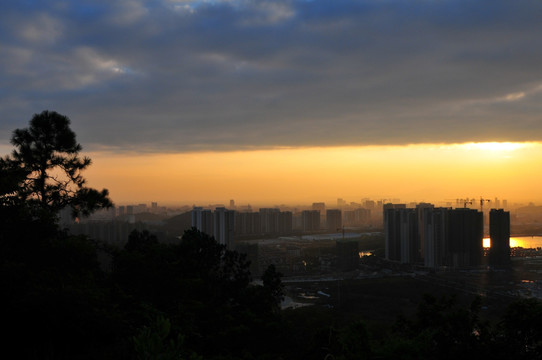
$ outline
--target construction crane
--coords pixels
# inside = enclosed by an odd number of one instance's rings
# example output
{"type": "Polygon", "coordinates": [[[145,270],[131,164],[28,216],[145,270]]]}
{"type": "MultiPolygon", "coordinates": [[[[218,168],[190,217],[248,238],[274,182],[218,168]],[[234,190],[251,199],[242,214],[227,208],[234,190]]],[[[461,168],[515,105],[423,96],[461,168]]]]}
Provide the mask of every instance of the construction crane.
{"type": "MultiPolygon", "coordinates": [[[[456,207],[460,207],[459,206],[461,203],[465,209],[467,206],[467,204],[472,205],[474,200],[475,199],[463,198],[456,198],[455,201],[456,203],[456,207]]],[[[453,200],[455,199],[445,199],[448,200],[453,200]]]]}
{"type": "MultiPolygon", "coordinates": [[[[457,208],[461,203],[465,209],[466,207],[467,209],[467,205],[472,205],[477,200],[474,198],[470,198],[472,199],[466,198],[458,198],[454,199],[444,199],[447,200],[455,200],[457,208]]],[[[483,213],[484,202],[491,202],[491,200],[490,199],[486,199],[480,196],[480,201],[479,199],[480,205],[480,211],[482,211],[483,213]]]]}
{"type": "Polygon", "coordinates": [[[450,205],[452,204],[451,201],[455,202],[455,206],[457,209],[460,205],[462,203],[465,208],[467,203],[473,204],[469,201],[468,197],[467,199],[460,198],[450,199],[448,198],[443,200],[448,201],[450,201],[450,205]]]}
{"type": "Polygon", "coordinates": [[[485,199],[481,197],[480,198],[480,211],[483,212],[483,206],[484,202],[491,202],[491,200],[489,199],[485,199]]]}

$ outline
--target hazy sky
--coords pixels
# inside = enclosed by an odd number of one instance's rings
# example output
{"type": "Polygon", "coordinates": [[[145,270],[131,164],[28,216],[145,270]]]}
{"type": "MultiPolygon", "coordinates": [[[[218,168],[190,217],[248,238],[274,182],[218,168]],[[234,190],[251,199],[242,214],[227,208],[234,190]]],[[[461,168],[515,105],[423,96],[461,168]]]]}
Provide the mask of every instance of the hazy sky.
{"type": "MultiPolygon", "coordinates": [[[[391,168],[400,150],[384,159],[370,145],[443,144],[474,142],[542,142],[542,3],[538,1],[356,0],[243,1],[137,0],[3,1],[0,18],[0,147],[6,150],[12,130],[26,126],[32,115],[48,108],[69,116],[79,141],[95,160],[114,161],[127,172],[137,172],[138,158],[159,164],[158,157],[165,153],[176,156],[169,182],[187,170],[183,162],[189,154],[200,154],[192,164],[192,173],[208,174],[201,164],[216,164],[225,151],[240,156],[226,169],[211,173],[216,179],[243,173],[266,159],[262,154],[271,150],[277,165],[292,153],[285,154],[285,148],[303,155],[298,164],[309,164],[315,156],[322,158],[322,150],[341,151],[336,147],[363,148],[366,155],[355,167],[377,160],[391,168]],[[134,163],[132,170],[124,166],[129,156],[134,163]],[[257,156],[247,163],[245,157],[257,156]]],[[[121,190],[121,180],[96,171],[92,175],[101,186],[121,190]]],[[[332,182],[328,183],[351,194],[373,193],[369,184],[358,191],[332,182]]],[[[292,175],[303,179],[302,166],[276,180],[287,184],[292,175]]],[[[529,159],[531,168],[541,163],[540,152],[529,159]]],[[[186,199],[204,195],[194,189],[188,194],[177,194],[186,199]]],[[[359,174],[342,168],[343,176],[351,180],[359,174]]],[[[285,185],[281,196],[290,197],[296,195],[285,185]]],[[[420,159],[413,167],[431,166],[420,159]]],[[[261,170],[261,178],[272,173],[270,168],[261,170]]],[[[414,193],[435,186],[426,183],[414,193]]],[[[317,163],[329,169],[323,159],[317,163]]],[[[244,176],[236,180],[245,185],[244,176]]],[[[242,192],[223,196],[241,196],[242,192]]],[[[442,156],[429,151],[428,156],[442,156]]]]}

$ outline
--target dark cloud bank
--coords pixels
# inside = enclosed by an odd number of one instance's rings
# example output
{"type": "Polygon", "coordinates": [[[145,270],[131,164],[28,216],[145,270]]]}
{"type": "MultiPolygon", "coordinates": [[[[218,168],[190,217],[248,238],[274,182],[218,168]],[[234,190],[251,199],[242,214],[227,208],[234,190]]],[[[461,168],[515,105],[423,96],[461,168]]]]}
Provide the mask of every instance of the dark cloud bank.
{"type": "Polygon", "coordinates": [[[7,141],[13,128],[25,127],[32,114],[49,108],[72,117],[73,126],[86,149],[110,148],[114,150],[176,151],[284,146],[392,144],[477,141],[542,141],[542,3],[534,1],[343,1],[339,0],[291,1],[121,1],[15,1],[3,4],[0,19],[0,136],[7,141]]]}

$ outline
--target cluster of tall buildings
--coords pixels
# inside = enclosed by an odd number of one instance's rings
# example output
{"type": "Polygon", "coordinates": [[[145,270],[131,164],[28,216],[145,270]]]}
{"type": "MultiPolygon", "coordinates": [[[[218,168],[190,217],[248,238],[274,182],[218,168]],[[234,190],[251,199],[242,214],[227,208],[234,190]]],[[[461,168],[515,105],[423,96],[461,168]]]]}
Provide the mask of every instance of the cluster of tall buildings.
{"type": "Polygon", "coordinates": [[[220,243],[231,247],[233,244],[233,239],[234,235],[283,235],[292,233],[292,213],[288,211],[282,211],[276,208],[262,208],[257,212],[240,212],[222,207],[217,207],[214,211],[200,207],[194,207],[192,211],[192,226],[203,232],[213,236],[220,243]]]}
{"type": "Polygon", "coordinates": [[[343,222],[345,226],[366,226],[371,224],[371,209],[363,208],[359,208],[352,210],[343,210],[343,222]]]}
{"type": "Polygon", "coordinates": [[[235,212],[235,235],[254,235],[258,234],[265,235],[283,235],[292,233],[293,223],[293,219],[292,212],[288,211],[282,211],[277,208],[260,208],[258,212],[235,212]]]}
{"type": "Polygon", "coordinates": [[[234,218],[235,211],[226,209],[225,207],[218,207],[212,212],[211,210],[200,207],[194,207],[192,211],[192,226],[205,233],[214,236],[217,242],[230,247],[233,245],[234,218]]]}
{"type": "Polygon", "coordinates": [[[158,202],[152,202],[150,208],[145,203],[134,205],[122,205],[118,207],[118,216],[131,215],[148,212],[155,214],[160,212],[164,213],[166,212],[166,208],[162,206],[158,206],[158,202]]]}
{"type": "Polygon", "coordinates": [[[332,232],[337,232],[341,231],[343,225],[342,216],[342,211],[338,209],[328,209],[323,211],[325,226],[322,226],[322,211],[315,209],[304,210],[299,214],[300,226],[294,226],[294,214],[290,211],[282,211],[278,208],[260,208],[258,212],[229,210],[224,207],[217,207],[214,211],[200,207],[194,207],[192,211],[192,226],[203,232],[214,236],[217,241],[224,244],[231,245],[233,240],[233,236],[270,236],[291,235],[294,230],[305,232],[317,232],[321,231],[323,227],[332,232]]]}
{"type": "MultiPolygon", "coordinates": [[[[483,213],[477,210],[465,208],[436,208],[433,204],[422,203],[413,208],[408,208],[403,204],[384,204],[385,255],[388,260],[397,261],[402,263],[421,264],[428,268],[451,267],[470,267],[482,265],[484,251],[483,246],[484,228],[483,213]]],[[[490,235],[492,242],[490,257],[490,264],[497,266],[505,266],[509,260],[509,250],[510,222],[509,211],[491,209],[490,214],[490,235]]]]}
{"type": "MultiPolygon", "coordinates": [[[[130,233],[135,230],[139,231],[148,230],[148,228],[142,222],[134,223],[126,221],[118,221],[110,220],[108,221],[90,221],[78,223],[72,221],[68,224],[64,224],[63,228],[68,229],[71,234],[78,235],[85,235],[92,239],[99,240],[112,245],[123,247],[128,240],[130,233]]],[[[157,237],[159,241],[166,241],[166,232],[153,230],[152,234],[157,237]]]]}

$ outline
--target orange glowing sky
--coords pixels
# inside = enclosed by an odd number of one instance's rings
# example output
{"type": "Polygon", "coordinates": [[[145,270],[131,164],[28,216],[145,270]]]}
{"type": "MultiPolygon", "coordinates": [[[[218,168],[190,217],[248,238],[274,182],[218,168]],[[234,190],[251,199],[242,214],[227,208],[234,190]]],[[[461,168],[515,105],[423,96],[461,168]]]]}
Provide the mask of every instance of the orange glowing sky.
{"type": "Polygon", "coordinates": [[[334,204],[337,198],[358,202],[363,198],[385,199],[398,198],[402,201],[440,201],[462,197],[479,197],[507,199],[511,201],[536,201],[542,199],[542,191],[539,183],[542,173],[542,143],[494,143],[435,145],[288,148],[251,151],[213,152],[199,152],[172,154],[130,155],[115,155],[97,152],[88,154],[94,163],[86,173],[90,186],[109,189],[112,199],[119,204],[157,201],[163,204],[193,204],[226,203],[233,198],[237,204],[295,204],[322,201],[334,204]]]}
{"type": "Polygon", "coordinates": [[[108,188],[116,204],[159,202],[163,204],[227,204],[231,198],[239,204],[302,204],[320,201],[335,205],[337,198],[358,202],[363,198],[437,202],[457,198],[498,198],[516,202],[542,201],[539,183],[542,153],[542,37],[534,30],[540,27],[540,2],[498,2],[483,0],[472,2],[429,1],[377,0],[340,1],[318,0],[306,1],[176,0],[134,1],[59,1],[44,0],[39,5],[5,0],[0,15],[0,34],[4,34],[0,55],[0,154],[8,154],[11,131],[27,127],[32,115],[48,109],[69,117],[78,141],[95,163],[86,174],[92,188],[108,188]]]}

